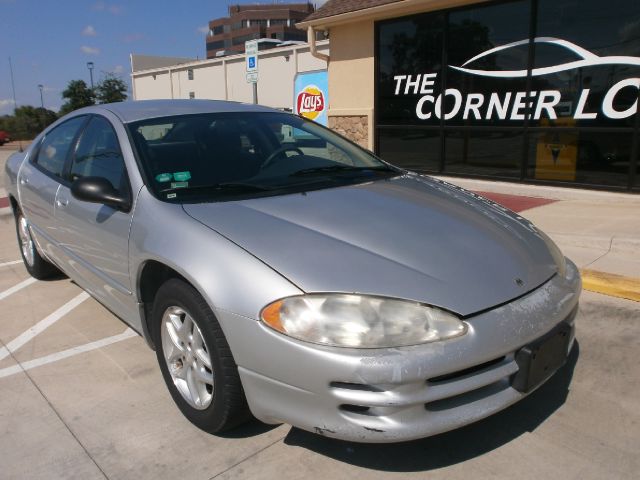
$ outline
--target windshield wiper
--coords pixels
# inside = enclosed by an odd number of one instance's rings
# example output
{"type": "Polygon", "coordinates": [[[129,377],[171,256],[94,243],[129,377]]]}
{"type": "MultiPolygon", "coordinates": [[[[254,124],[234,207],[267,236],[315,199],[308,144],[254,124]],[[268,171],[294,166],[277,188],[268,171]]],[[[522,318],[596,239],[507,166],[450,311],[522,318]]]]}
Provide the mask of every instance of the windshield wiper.
{"type": "Polygon", "coordinates": [[[239,192],[237,193],[270,191],[275,188],[250,183],[234,182],[225,182],[223,183],[204,185],[200,185],[184,187],[169,188],[160,190],[160,193],[165,193],[170,191],[175,192],[188,192],[205,190],[210,191],[239,192]]]}
{"type": "Polygon", "coordinates": [[[305,176],[310,175],[330,173],[353,172],[383,171],[391,172],[395,170],[387,166],[365,167],[360,167],[345,165],[333,165],[329,166],[325,166],[302,169],[290,174],[290,176],[305,176]]]}

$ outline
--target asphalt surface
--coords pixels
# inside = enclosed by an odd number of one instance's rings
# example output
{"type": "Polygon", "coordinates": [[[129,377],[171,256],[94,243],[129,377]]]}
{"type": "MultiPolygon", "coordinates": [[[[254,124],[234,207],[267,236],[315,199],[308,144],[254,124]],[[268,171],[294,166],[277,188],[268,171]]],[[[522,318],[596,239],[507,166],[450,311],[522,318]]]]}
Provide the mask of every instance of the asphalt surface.
{"type": "MultiPolygon", "coordinates": [[[[393,445],[366,445],[335,441],[284,425],[272,427],[254,421],[221,437],[200,432],[180,415],[165,387],[153,352],[121,322],[67,278],[60,278],[45,282],[31,281],[20,262],[12,216],[0,214],[0,362],[0,479],[105,478],[114,479],[307,478],[445,478],[596,479],[609,478],[634,479],[640,477],[640,373],[637,356],[640,343],[640,303],[584,292],[577,320],[577,345],[567,365],[552,379],[522,402],[496,415],[462,429],[418,441],[393,445]]],[[[522,212],[537,212],[542,207],[522,212]]]]}

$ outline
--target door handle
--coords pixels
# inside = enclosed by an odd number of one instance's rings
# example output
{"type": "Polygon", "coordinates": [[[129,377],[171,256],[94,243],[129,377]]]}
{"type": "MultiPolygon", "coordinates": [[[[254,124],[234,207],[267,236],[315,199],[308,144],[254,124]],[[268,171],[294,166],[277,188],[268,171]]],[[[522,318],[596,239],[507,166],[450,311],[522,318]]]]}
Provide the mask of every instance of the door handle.
{"type": "Polygon", "coordinates": [[[25,185],[29,183],[28,178],[24,177],[21,177],[20,179],[20,183],[21,185],[25,185]]]}
{"type": "Polygon", "coordinates": [[[55,202],[57,207],[66,207],[68,204],[68,200],[66,199],[59,199],[55,202]]]}

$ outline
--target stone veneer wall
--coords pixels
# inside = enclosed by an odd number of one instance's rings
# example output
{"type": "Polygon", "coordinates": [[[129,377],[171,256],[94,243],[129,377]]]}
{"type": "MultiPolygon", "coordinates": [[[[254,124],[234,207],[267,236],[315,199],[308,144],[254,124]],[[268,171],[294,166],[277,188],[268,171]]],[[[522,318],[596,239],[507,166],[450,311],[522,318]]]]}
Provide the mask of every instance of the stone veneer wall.
{"type": "Polygon", "coordinates": [[[329,116],[329,128],[348,138],[364,148],[368,148],[368,116],[329,116]]]}

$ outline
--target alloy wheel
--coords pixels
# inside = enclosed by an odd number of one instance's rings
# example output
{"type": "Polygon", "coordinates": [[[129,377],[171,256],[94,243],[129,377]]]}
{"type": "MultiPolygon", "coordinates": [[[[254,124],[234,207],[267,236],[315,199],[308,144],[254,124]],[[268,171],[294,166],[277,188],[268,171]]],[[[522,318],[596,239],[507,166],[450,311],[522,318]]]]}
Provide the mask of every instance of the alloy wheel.
{"type": "Polygon", "coordinates": [[[18,232],[20,243],[21,250],[25,261],[30,267],[34,266],[35,259],[35,255],[34,244],[29,230],[29,226],[27,221],[25,217],[21,215],[18,221],[18,232]]]}
{"type": "Polygon", "coordinates": [[[165,310],[162,318],[161,329],[161,338],[164,357],[171,377],[175,386],[185,400],[195,409],[204,410],[210,405],[213,398],[214,378],[210,353],[200,329],[190,314],[180,307],[172,306],[165,310]]]}

